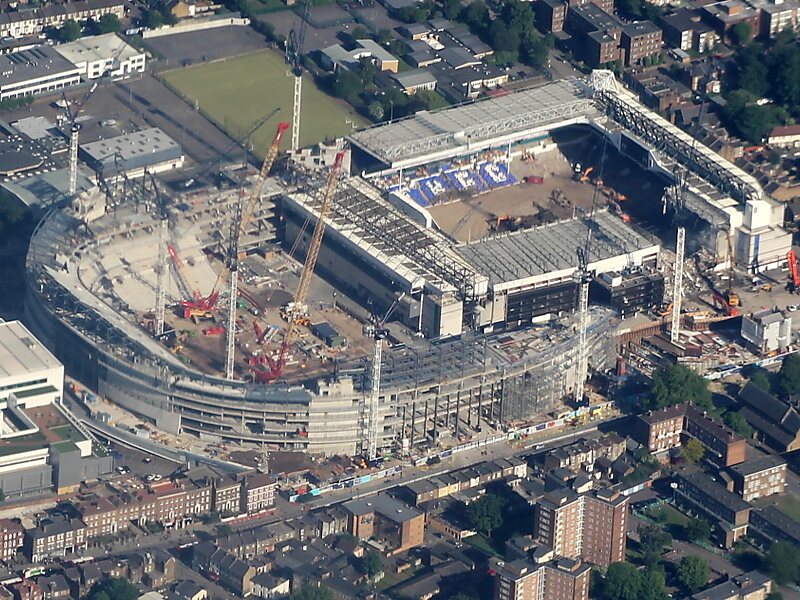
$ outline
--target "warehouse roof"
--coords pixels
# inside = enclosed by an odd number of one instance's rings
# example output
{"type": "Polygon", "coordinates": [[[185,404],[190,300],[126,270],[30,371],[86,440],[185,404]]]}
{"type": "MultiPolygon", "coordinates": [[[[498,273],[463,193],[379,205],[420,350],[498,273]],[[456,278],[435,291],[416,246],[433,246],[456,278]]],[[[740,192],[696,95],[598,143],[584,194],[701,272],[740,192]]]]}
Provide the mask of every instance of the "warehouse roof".
{"type": "Polygon", "coordinates": [[[78,68],[48,45],[34,48],[0,56],[0,86],[14,85],[35,79],[48,77],[52,78],[60,74],[78,74],[78,68]]]}
{"type": "Polygon", "coordinates": [[[93,62],[111,59],[118,50],[121,51],[118,60],[124,61],[143,53],[128,44],[115,33],[109,33],[103,35],[86,37],[72,42],[56,46],[55,50],[62,56],[69,61],[76,64],[82,62],[93,62]]]}
{"type": "Polygon", "coordinates": [[[90,161],[102,165],[113,165],[116,159],[121,169],[127,170],[167,160],[180,158],[182,150],[180,145],[158,128],[151,128],[124,135],[81,145],[81,150],[89,156],[90,161]]]}
{"type": "MultiPolygon", "coordinates": [[[[552,272],[576,270],[578,249],[583,247],[589,230],[589,221],[582,219],[574,219],[487,238],[457,247],[457,251],[480,272],[488,276],[490,284],[494,286],[552,272]]],[[[658,246],[606,211],[595,213],[588,259],[589,268],[594,263],[610,258],[649,248],[658,251],[658,246]]]]}
{"type": "Polygon", "coordinates": [[[61,366],[61,364],[48,349],[44,347],[20,321],[0,322],[0,376],[7,377],[19,376],[27,373],[61,366]]]}

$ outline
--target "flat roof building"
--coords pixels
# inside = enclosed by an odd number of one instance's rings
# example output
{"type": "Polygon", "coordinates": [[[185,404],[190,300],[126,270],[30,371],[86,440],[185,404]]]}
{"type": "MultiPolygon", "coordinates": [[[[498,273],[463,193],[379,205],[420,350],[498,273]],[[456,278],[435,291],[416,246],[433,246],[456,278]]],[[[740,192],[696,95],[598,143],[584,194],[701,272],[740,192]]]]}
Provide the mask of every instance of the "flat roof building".
{"type": "Polygon", "coordinates": [[[112,79],[125,78],[136,72],[141,73],[145,70],[146,54],[127,44],[115,32],[97,36],[88,36],[72,42],[53,47],[60,55],[80,69],[81,77],[86,80],[97,79],[109,73],[112,79]]]}
{"type": "Polygon", "coordinates": [[[151,128],[128,134],[81,145],[80,150],[86,163],[94,170],[102,173],[109,179],[124,171],[128,177],[136,177],[142,175],[145,170],[155,173],[181,168],[184,158],[183,151],[180,145],[158,128],[151,128]]]}
{"type": "Polygon", "coordinates": [[[7,402],[10,395],[14,395],[19,406],[24,407],[32,407],[46,405],[61,399],[63,390],[64,367],[46,347],[19,321],[0,322],[0,403],[7,402]]]}
{"type": "Polygon", "coordinates": [[[20,98],[58,90],[80,83],[80,70],[51,47],[47,46],[40,46],[35,48],[11,54],[0,55],[0,100],[20,98]]]}

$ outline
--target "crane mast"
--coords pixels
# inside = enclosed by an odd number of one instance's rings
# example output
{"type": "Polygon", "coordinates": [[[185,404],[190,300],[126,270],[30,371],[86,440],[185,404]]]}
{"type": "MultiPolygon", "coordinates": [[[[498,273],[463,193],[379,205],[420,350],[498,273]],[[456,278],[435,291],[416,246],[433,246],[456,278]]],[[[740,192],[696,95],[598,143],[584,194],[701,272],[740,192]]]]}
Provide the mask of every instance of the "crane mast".
{"type": "Polygon", "coordinates": [[[167,266],[167,259],[168,215],[165,198],[159,192],[155,178],[152,174],[148,172],[156,196],[156,200],[159,207],[160,216],[158,250],[158,265],[156,299],[155,316],[155,334],[160,337],[164,332],[166,304],[167,266]]]}
{"type": "Polygon", "coordinates": [[[304,7],[298,32],[294,30],[290,31],[289,39],[287,49],[287,57],[292,67],[292,75],[294,80],[293,95],[293,106],[291,134],[291,151],[297,151],[299,147],[300,121],[302,90],[302,67],[301,63],[307,20],[309,16],[310,0],[306,0],[304,7]]]}
{"type": "Polygon", "coordinates": [[[230,281],[229,282],[229,301],[226,340],[225,373],[226,379],[233,380],[234,372],[235,344],[236,306],[238,295],[238,245],[242,215],[241,201],[237,206],[236,212],[232,221],[229,235],[230,239],[227,258],[230,281]]]}
{"type": "Polygon", "coordinates": [[[252,188],[244,207],[239,203],[231,225],[229,240],[226,268],[220,274],[209,298],[217,299],[219,293],[218,288],[225,274],[230,276],[229,287],[228,325],[226,333],[225,377],[232,380],[234,373],[236,304],[238,294],[238,264],[239,240],[242,232],[246,227],[261,196],[261,191],[265,181],[277,156],[282,138],[289,125],[282,121],[278,126],[272,143],[266,155],[260,171],[252,188]]]}
{"type": "Polygon", "coordinates": [[[672,308],[670,338],[674,344],[678,341],[680,326],[680,319],[682,307],[683,289],[683,264],[685,256],[685,237],[686,231],[684,227],[677,227],[676,252],[673,283],[673,289],[672,308]]]}
{"type": "Polygon", "coordinates": [[[581,402],[584,396],[585,384],[588,377],[588,344],[587,339],[588,317],[589,291],[590,284],[593,278],[588,266],[592,235],[592,227],[598,192],[601,185],[604,170],[607,146],[607,138],[604,137],[602,152],[598,175],[592,195],[591,207],[587,225],[587,236],[583,247],[579,247],[577,252],[578,264],[577,274],[578,282],[578,351],[574,390],[574,398],[576,402],[581,402]]]}
{"type": "Polygon", "coordinates": [[[378,453],[379,423],[380,391],[383,341],[388,335],[388,331],[384,326],[386,322],[406,293],[404,291],[392,304],[382,319],[376,321],[374,325],[367,325],[364,329],[365,335],[374,339],[374,347],[372,363],[370,373],[370,381],[367,426],[367,460],[376,460],[378,453]]]}
{"type": "MultiPolygon", "coordinates": [[[[62,92],[62,98],[65,103],[65,112],[70,124],[69,153],[68,190],[70,196],[74,196],[77,191],[77,177],[79,136],[80,126],[76,121],[80,111],[91,96],[96,90],[99,82],[95,82],[77,105],[74,111],[70,109],[66,97],[62,92]]],[[[109,67],[101,75],[101,80],[105,79],[113,71],[118,60],[127,44],[123,41],[115,51],[111,58],[109,67]]]]}
{"type": "Polygon", "coordinates": [[[278,358],[268,360],[270,371],[258,373],[257,378],[266,381],[272,381],[281,376],[286,360],[286,355],[297,332],[299,319],[307,312],[305,301],[320,250],[325,227],[325,221],[329,212],[333,196],[336,188],[345,152],[343,149],[337,153],[323,192],[316,223],[314,228],[303,268],[293,302],[287,310],[288,325],[280,349],[278,358]]]}

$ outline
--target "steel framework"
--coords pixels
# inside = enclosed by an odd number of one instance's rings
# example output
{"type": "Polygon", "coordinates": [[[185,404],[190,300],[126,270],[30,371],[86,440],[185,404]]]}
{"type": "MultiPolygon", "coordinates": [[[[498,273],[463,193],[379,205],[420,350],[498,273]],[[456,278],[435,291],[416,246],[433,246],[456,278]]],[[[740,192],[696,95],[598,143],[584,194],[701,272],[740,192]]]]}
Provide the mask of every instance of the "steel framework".
{"type": "Polygon", "coordinates": [[[723,159],[706,147],[693,145],[693,139],[667,122],[661,123],[660,117],[640,106],[635,102],[622,95],[607,91],[599,91],[598,96],[606,108],[607,114],[616,122],[630,130],[656,149],[708,181],[720,191],[741,202],[761,198],[762,192],[757,185],[732,172],[733,165],[725,165],[723,159]]]}

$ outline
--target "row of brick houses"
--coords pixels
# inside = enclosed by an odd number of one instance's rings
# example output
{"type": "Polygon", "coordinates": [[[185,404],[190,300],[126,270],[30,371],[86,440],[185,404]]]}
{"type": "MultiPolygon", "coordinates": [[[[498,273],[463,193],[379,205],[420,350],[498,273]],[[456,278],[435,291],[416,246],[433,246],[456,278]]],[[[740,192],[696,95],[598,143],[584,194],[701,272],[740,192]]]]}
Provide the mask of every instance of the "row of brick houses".
{"type": "Polygon", "coordinates": [[[125,15],[125,3],[121,0],[79,0],[62,4],[48,4],[39,8],[26,9],[13,12],[0,13],[0,37],[8,37],[17,38],[41,34],[47,28],[59,28],[68,20],[83,22],[91,19],[96,21],[106,14],[113,14],[122,19],[125,15]]]}
{"type": "Polygon", "coordinates": [[[633,438],[657,456],[681,445],[687,437],[692,437],[701,442],[721,466],[729,467],[744,462],[747,445],[746,440],[737,434],[730,428],[716,421],[703,412],[688,404],[681,404],[654,411],[650,411],[638,417],[634,427],[633,438]]]}
{"type": "Polygon", "coordinates": [[[401,493],[407,501],[415,505],[445,497],[460,492],[486,485],[492,482],[508,477],[525,477],[527,473],[527,466],[525,462],[515,457],[509,457],[484,462],[449,473],[445,473],[426,479],[411,483],[405,485],[401,493]]]}
{"type": "Polygon", "coordinates": [[[130,527],[133,522],[143,525],[148,522],[157,522],[167,526],[178,526],[186,520],[213,512],[222,515],[255,514],[273,507],[276,483],[268,474],[257,473],[236,477],[231,476],[213,477],[202,468],[183,472],[166,481],[149,484],[141,489],[120,492],[106,497],[93,494],[80,497],[71,503],[75,514],[60,514],[40,520],[36,527],[26,530],[12,521],[0,521],[4,558],[12,557],[21,546],[27,555],[34,562],[53,556],[61,556],[84,549],[90,539],[107,535],[113,535],[130,527]]]}

